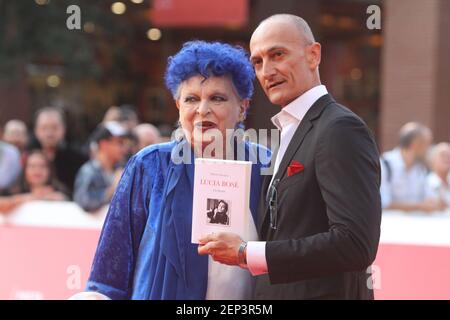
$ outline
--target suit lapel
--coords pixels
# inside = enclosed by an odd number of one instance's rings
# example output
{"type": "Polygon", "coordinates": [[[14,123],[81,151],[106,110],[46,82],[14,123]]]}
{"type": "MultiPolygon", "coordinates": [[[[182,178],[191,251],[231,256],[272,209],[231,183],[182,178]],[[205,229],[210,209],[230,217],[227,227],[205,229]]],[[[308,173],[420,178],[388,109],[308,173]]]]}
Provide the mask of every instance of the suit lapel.
{"type": "MultiPolygon", "coordinates": [[[[318,99],[311,107],[305,115],[293,136],[280,163],[279,167],[275,176],[274,179],[282,179],[285,175],[288,166],[294,156],[304,140],[309,131],[313,128],[313,120],[317,119],[328,104],[329,104],[335,101],[328,93],[318,99]]],[[[266,200],[266,193],[260,196],[264,196],[264,203],[263,210],[259,225],[261,228],[267,216],[268,207],[268,203],[266,200]]],[[[267,184],[263,190],[267,192],[269,185],[267,184]]],[[[268,184],[271,180],[271,176],[267,176],[266,179],[268,178],[268,184]]]]}
{"type": "Polygon", "coordinates": [[[323,110],[327,105],[333,101],[330,95],[326,94],[317,100],[308,111],[305,115],[297,129],[280,163],[278,170],[274,179],[281,179],[285,176],[287,168],[290,162],[297,151],[301,145],[308,132],[312,129],[313,125],[312,121],[319,117],[323,110]]]}

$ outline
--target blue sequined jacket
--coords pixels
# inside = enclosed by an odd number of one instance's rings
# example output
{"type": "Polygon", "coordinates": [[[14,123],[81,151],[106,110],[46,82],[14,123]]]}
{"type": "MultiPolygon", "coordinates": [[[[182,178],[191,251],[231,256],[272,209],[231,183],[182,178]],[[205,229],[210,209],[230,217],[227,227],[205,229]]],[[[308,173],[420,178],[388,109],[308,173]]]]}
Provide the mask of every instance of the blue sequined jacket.
{"type": "MultiPolygon", "coordinates": [[[[130,159],[113,198],[103,227],[87,285],[87,291],[99,292],[113,299],[191,299],[200,300],[205,298],[207,286],[208,268],[208,257],[198,255],[197,245],[191,243],[192,208],[194,167],[192,154],[190,163],[176,163],[171,155],[176,151],[182,150],[187,142],[183,140],[149,146],[130,159]]],[[[250,207],[255,224],[262,180],[260,168],[268,167],[260,163],[262,153],[267,161],[270,157],[270,151],[256,144],[245,143],[245,156],[236,156],[237,160],[250,160],[254,159],[252,169],[250,207]]]]}

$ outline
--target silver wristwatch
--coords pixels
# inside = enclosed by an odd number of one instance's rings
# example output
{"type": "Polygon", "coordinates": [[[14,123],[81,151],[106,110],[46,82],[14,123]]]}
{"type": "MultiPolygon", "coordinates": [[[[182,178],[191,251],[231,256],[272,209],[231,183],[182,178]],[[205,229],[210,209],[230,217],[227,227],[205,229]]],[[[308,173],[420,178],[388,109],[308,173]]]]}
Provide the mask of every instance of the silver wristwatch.
{"type": "Polygon", "coordinates": [[[242,268],[247,268],[247,261],[246,252],[247,242],[243,241],[242,241],[239,248],[238,253],[238,265],[242,268]]]}

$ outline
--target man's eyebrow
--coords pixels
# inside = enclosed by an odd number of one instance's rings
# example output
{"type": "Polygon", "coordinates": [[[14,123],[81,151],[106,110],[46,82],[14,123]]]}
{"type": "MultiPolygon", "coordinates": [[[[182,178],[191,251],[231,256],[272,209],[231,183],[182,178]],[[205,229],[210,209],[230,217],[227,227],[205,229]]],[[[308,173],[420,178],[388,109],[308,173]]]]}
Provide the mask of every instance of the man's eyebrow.
{"type": "MultiPolygon", "coordinates": [[[[276,45],[277,46],[273,46],[267,49],[264,49],[263,52],[271,53],[272,52],[278,50],[286,50],[286,48],[282,46],[276,45]]],[[[250,60],[252,61],[260,57],[258,56],[260,55],[252,55],[251,57],[250,55],[250,60]]]]}
{"type": "Polygon", "coordinates": [[[283,50],[286,50],[286,48],[282,46],[272,46],[274,47],[270,47],[267,51],[268,52],[276,51],[277,50],[281,50],[279,49],[283,50]]]}

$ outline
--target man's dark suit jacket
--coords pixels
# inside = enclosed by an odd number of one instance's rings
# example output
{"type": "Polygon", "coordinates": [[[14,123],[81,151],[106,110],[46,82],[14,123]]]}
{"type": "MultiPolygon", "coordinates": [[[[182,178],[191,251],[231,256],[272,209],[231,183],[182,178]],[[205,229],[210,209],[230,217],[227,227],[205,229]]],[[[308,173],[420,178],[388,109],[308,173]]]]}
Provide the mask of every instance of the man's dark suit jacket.
{"type": "Polygon", "coordinates": [[[318,99],[309,110],[298,127],[286,151],[274,179],[280,179],[277,185],[277,229],[270,227],[270,214],[266,195],[272,176],[266,176],[263,186],[259,214],[258,232],[261,240],[266,241],[266,258],[268,266],[268,274],[256,278],[255,299],[374,299],[370,284],[370,273],[367,269],[375,259],[379,242],[381,215],[379,154],[374,140],[369,130],[361,119],[349,110],[338,103],[328,94],[318,99]],[[294,159],[304,165],[304,170],[288,177],[287,168],[294,159]]]}

